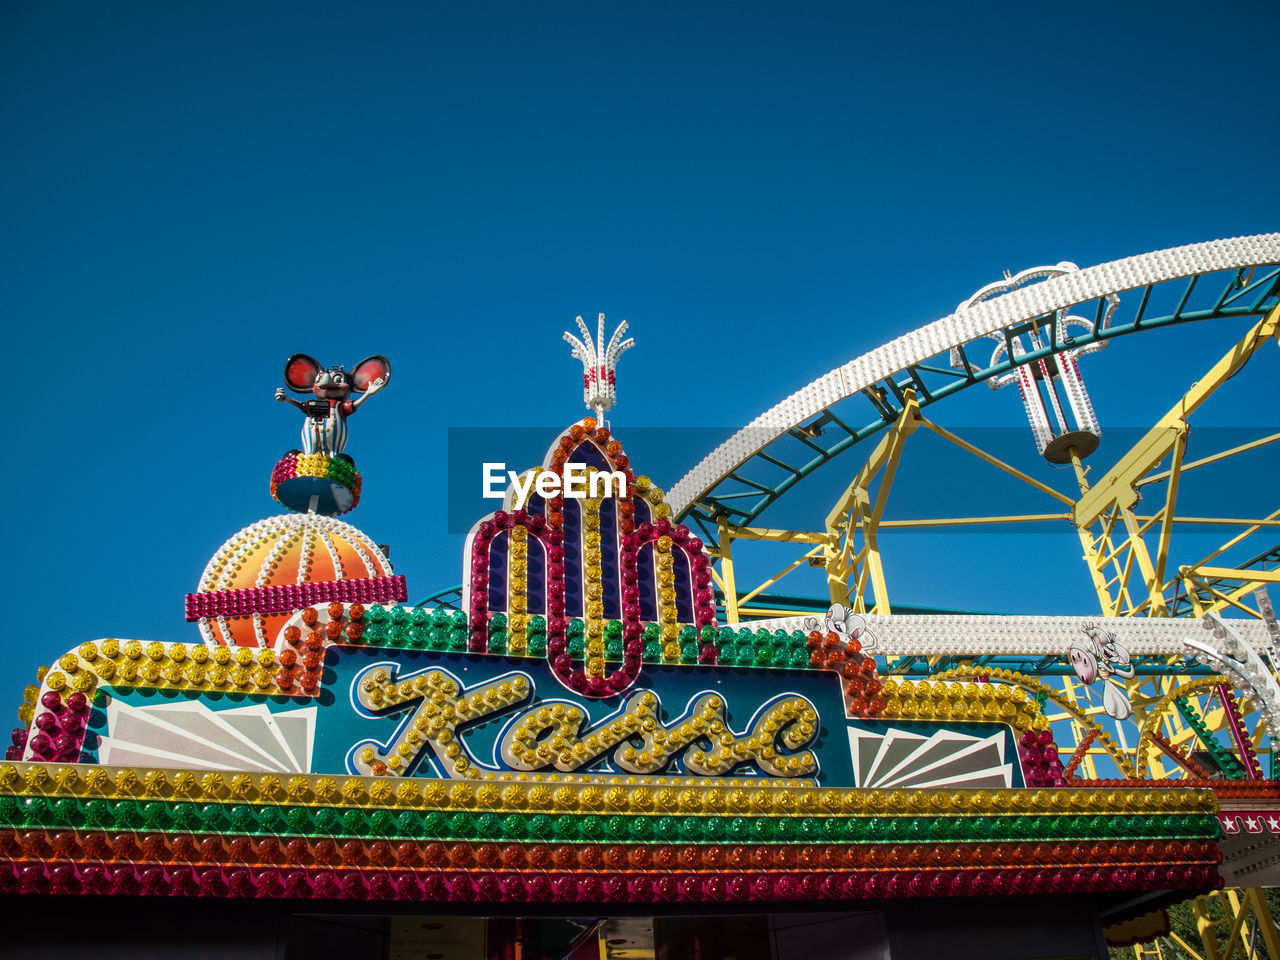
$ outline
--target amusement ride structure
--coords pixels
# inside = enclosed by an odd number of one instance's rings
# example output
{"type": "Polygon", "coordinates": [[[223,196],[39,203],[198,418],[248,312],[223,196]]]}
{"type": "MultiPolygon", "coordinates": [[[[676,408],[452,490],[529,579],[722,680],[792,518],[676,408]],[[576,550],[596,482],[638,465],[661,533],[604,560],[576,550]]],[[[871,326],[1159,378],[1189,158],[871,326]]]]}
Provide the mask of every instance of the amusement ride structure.
{"type": "MultiPolygon", "coordinates": [[[[564,336],[583,365],[587,418],[568,426],[465,538],[461,586],[413,605],[383,546],[339,517],[358,506],[362,481],[347,450],[349,416],[391,381],[391,363],[377,354],[346,370],[291,356],[279,398],[303,414],[302,444],[274,465],[270,495],[286,511],[239,530],[211,559],[186,602],[190,643],[105,639],[78,643],[29,685],[0,778],[0,891],[34,916],[148,916],[156,897],[180,904],[205,936],[250,955],[311,950],[323,940],[299,923],[316,915],[379,917],[378,952],[355,946],[350,956],[422,956],[421,917],[488,917],[489,956],[779,956],[802,948],[779,917],[819,910],[848,933],[841,957],[1100,956],[1105,940],[1145,955],[1280,956],[1280,939],[1262,889],[1280,884],[1280,796],[1272,734],[1280,720],[1279,629],[1266,590],[1280,579],[1279,512],[1239,517],[1229,485],[1212,515],[1180,511],[1187,474],[1219,469],[1239,485],[1244,463],[1280,432],[1193,456],[1188,441],[1195,412],[1246,366],[1275,382],[1280,311],[1280,233],[1185,246],[1082,269],[1066,262],[1006,276],[964,300],[954,313],[835,368],[738,430],[666,492],[635,468],[608,424],[626,327],[564,336]],[[905,529],[982,530],[1015,526],[1073,529],[1098,608],[1069,616],[1012,616],[903,608],[885,544],[905,529]],[[1090,356],[1124,337],[1190,323],[1236,331],[1193,386],[1120,456],[1107,449],[1086,384],[1090,356]],[[1041,513],[892,519],[894,483],[921,428],[1045,501],[1041,513]],[[1022,468],[936,422],[939,402],[981,385],[1017,388],[1045,474],[1022,468]],[[745,561],[758,544],[790,545],[798,556],[749,589],[745,561]],[[826,595],[806,600],[774,591],[782,577],[815,568],[825,573],[826,595]],[[769,512],[793,491],[813,517],[809,527],[768,527],[769,512]],[[852,478],[832,504],[817,504],[801,485],[822,470],[852,478]],[[1227,530],[1208,555],[1179,556],[1178,530],[1227,530]],[[1201,939],[1193,943],[1169,927],[1168,906],[1189,900],[1201,939]],[[547,916],[594,918],[577,937],[553,947],[547,916]]],[[[121,956],[142,940],[129,921],[116,932],[121,956]]],[[[12,949],[35,955],[43,941],[17,933],[12,949]]],[[[93,945],[62,932],[71,956],[93,945]]]]}

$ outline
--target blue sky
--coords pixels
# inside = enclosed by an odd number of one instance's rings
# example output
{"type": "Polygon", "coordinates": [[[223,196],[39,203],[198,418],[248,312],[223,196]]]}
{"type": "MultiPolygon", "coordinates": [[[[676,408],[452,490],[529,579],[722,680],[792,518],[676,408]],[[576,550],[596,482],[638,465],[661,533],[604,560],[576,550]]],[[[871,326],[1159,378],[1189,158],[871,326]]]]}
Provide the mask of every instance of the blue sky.
{"type": "MultiPolygon", "coordinates": [[[[448,427],[560,427],[582,414],[579,369],[558,337],[577,314],[630,320],[639,345],[621,360],[615,428],[690,426],[728,431],[842,361],[942,315],[1004,270],[1067,259],[1086,265],[1188,242],[1273,230],[1279,221],[1272,59],[1280,12],[1273,2],[1212,4],[665,4],[7,3],[0,15],[1,313],[11,356],[4,575],[13,592],[7,644],[14,698],[38,666],[88,638],[195,639],[181,608],[209,556],[236,530],[275,511],[266,489],[272,462],[296,441],[297,412],[272,401],[285,356],[300,350],[346,365],[376,351],[392,358],[393,383],[352,421],[351,450],[365,476],[365,502],[348,518],[392,550],[415,598],[460,579],[460,538],[445,533],[446,439],[448,427]]],[[[1084,370],[1104,424],[1144,427],[1242,330],[1132,337],[1084,370]]],[[[950,426],[1025,428],[1014,396],[986,391],[934,416],[950,426]]],[[[1276,421],[1257,379],[1210,415],[1219,426],[1276,421]]],[[[669,488],[701,451],[677,449],[638,468],[669,488]]],[[[1043,580],[1045,608],[1080,613],[1089,596],[1043,580]]],[[[920,582],[923,603],[950,577],[920,582]]],[[[1067,550],[1061,576],[1083,581],[1067,550]]]]}

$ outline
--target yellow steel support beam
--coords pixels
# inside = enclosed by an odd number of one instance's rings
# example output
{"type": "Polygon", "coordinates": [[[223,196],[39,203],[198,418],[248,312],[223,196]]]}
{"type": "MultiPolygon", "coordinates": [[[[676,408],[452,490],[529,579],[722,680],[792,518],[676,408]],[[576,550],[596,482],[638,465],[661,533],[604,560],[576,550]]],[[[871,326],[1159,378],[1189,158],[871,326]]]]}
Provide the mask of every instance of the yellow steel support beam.
{"type": "Polygon", "coordinates": [[[906,439],[921,425],[963,450],[1069,507],[1075,506],[1070,498],[921,416],[914,393],[908,390],[904,408],[898,419],[878,444],[828,515],[825,524],[831,551],[826,555],[830,596],[833,602],[845,603],[861,613],[873,608],[878,613],[890,613],[887,587],[879,550],[878,534],[881,529],[904,528],[944,525],[971,525],[1036,522],[1070,519],[1070,514],[1020,515],[998,517],[887,521],[883,515],[906,439]],[[881,479],[873,501],[870,488],[878,475],[881,479]],[[866,604],[866,592],[869,587],[874,599],[873,605],[866,604]]]}
{"type": "Polygon", "coordinates": [[[1014,515],[983,517],[941,518],[901,520],[881,520],[880,529],[914,528],[921,527],[979,525],[1045,522],[1071,520],[1070,515],[1065,513],[1051,514],[1014,515]]]}
{"type": "Polygon", "coordinates": [[[828,534],[821,532],[794,531],[779,529],[744,527],[731,527],[732,537],[736,540],[742,540],[823,544],[828,542],[828,534]]]}
{"type": "Polygon", "coordinates": [[[1222,960],[1214,930],[1215,923],[1210,915],[1209,898],[1205,896],[1196,898],[1192,903],[1192,911],[1196,919],[1197,928],[1204,950],[1204,960],[1222,960]]]}
{"type": "Polygon", "coordinates": [[[866,592],[868,585],[875,600],[870,609],[886,615],[892,611],[878,546],[877,535],[906,439],[916,430],[921,421],[918,404],[914,391],[907,390],[902,411],[829,513],[824,524],[830,545],[840,544],[842,548],[828,561],[827,575],[830,600],[850,606],[857,612],[867,612],[866,592]],[[869,488],[878,475],[880,479],[873,503],[869,488]],[[862,541],[861,550],[854,546],[858,535],[862,541]]]}
{"type": "MultiPolygon", "coordinates": [[[[1280,520],[1276,519],[1276,514],[1272,514],[1270,517],[1261,519],[1250,518],[1193,517],[1175,516],[1174,522],[1181,524],[1227,526],[1251,526],[1250,534],[1264,527],[1273,527],[1280,526],[1280,520]]],[[[1135,518],[1140,521],[1149,522],[1157,518],[1153,516],[1145,517],[1137,514],[1135,518]]]]}
{"type": "Polygon", "coordinates": [[[1280,570],[1241,569],[1214,567],[1199,567],[1194,570],[1194,574],[1198,579],[1212,578],[1250,581],[1254,584],[1280,584],[1280,570]]]}
{"type": "MultiPolygon", "coordinates": [[[[718,543],[708,550],[708,555],[719,561],[719,571],[712,567],[711,576],[725,598],[725,621],[729,624],[738,624],[743,616],[779,617],[780,611],[745,606],[752,600],[775,584],[788,574],[806,563],[813,565],[825,565],[831,552],[831,537],[824,533],[767,528],[736,527],[721,516],[717,525],[718,543]],[[807,544],[814,545],[797,559],[750,591],[743,593],[739,591],[733,555],[733,543],[738,540],[807,544]]],[[[810,611],[796,611],[797,616],[810,611]]]]}
{"type": "Polygon", "coordinates": [[[1048,496],[1059,501],[1068,506],[1074,506],[1070,498],[968,442],[947,430],[922,417],[919,422],[932,432],[985,462],[1022,481],[1048,496]]]}
{"type": "MultiPolygon", "coordinates": [[[[1230,912],[1228,918],[1232,922],[1227,939],[1227,947],[1224,960],[1231,960],[1235,955],[1237,945],[1244,945],[1242,934],[1249,912],[1248,908],[1243,905],[1236,891],[1232,889],[1224,890],[1225,898],[1230,905],[1230,912]]],[[[1251,951],[1246,949],[1241,952],[1243,957],[1249,957],[1251,951]]]]}
{"type": "Polygon", "coordinates": [[[1179,935],[1175,932],[1171,931],[1168,938],[1179,947],[1189,960],[1209,960],[1209,958],[1201,954],[1193,948],[1179,935]]]}
{"type": "MultiPolygon", "coordinates": [[[[875,476],[883,470],[896,468],[905,437],[913,433],[920,423],[919,407],[913,391],[907,391],[905,405],[894,425],[888,430],[826,518],[825,527],[828,532],[841,527],[860,510],[870,510],[868,489],[875,476]]],[[[882,512],[887,493],[883,481],[877,499],[877,504],[882,512]]],[[[891,481],[891,475],[884,478],[891,481]]]]}
{"type": "Polygon", "coordinates": [[[1174,518],[1178,488],[1187,446],[1187,438],[1188,432],[1185,428],[1180,431],[1174,445],[1169,473],[1165,507],[1161,513],[1162,523],[1157,552],[1153,589],[1155,593],[1163,596],[1162,588],[1174,518]]]}
{"type": "Polygon", "coordinates": [[[818,546],[811,549],[799,558],[749,592],[741,595],[736,599],[739,605],[745,604],[776,583],[788,574],[807,562],[811,558],[822,556],[823,546],[818,546]]]}
{"type": "Polygon", "coordinates": [[[1121,505],[1120,510],[1128,533],[1129,555],[1130,559],[1136,562],[1147,588],[1152,614],[1158,616],[1168,616],[1168,610],[1164,600],[1161,580],[1157,576],[1137,522],[1128,505],[1121,505]]]}
{"type": "Polygon", "coordinates": [[[815,615],[815,611],[811,609],[763,607],[753,607],[749,605],[743,605],[738,608],[739,617],[746,620],[770,618],[791,617],[806,617],[815,615]]]}
{"type": "Polygon", "coordinates": [[[732,555],[732,535],[727,520],[722,516],[718,522],[718,534],[719,538],[718,551],[720,559],[722,588],[725,599],[726,622],[730,624],[739,623],[739,614],[732,555]]]}
{"type": "MultiPolygon", "coordinates": [[[[1111,550],[1110,530],[1111,526],[1109,522],[1096,540],[1087,528],[1078,526],[1077,531],[1084,551],[1083,556],[1102,607],[1103,615],[1118,616],[1122,600],[1127,599],[1127,589],[1124,582],[1127,578],[1127,573],[1116,563],[1117,575],[1116,579],[1120,584],[1115,599],[1111,597],[1110,584],[1103,569],[1108,561],[1099,555],[1098,544],[1103,544],[1114,558],[1115,551],[1111,550]]],[[[1083,470],[1079,469],[1079,461],[1073,448],[1072,453],[1082,491],[1088,489],[1083,470]]]]}
{"type": "MultiPolygon", "coordinates": [[[[1072,454],[1081,496],[1072,509],[1072,521],[1079,534],[1103,614],[1110,616],[1144,614],[1154,616],[1168,616],[1166,593],[1180,578],[1187,586],[1196,614],[1202,613],[1204,605],[1190,584],[1211,575],[1198,568],[1181,567],[1178,578],[1165,582],[1173,525],[1180,520],[1174,514],[1181,474],[1187,470],[1215,462],[1275,440],[1278,434],[1185,464],[1189,416],[1228,379],[1238,372],[1265,343],[1275,338],[1280,327],[1280,306],[1260,321],[1197,382],[1111,469],[1090,484],[1078,457],[1072,454]],[[1160,479],[1168,483],[1165,502],[1159,512],[1140,519],[1132,510],[1139,498],[1139,487],[1160,479]],[[1143,582],[1146,596],[1136,603],[1130,591],[1130,578],[1136,570],[1143,582]],[[1154,559],[1149,552],[1144,536],[1158,521],[1160,525],[1154,559]],[[1115,544],[1110,537],[1118,521],[1127,535],[1115,544]],[[1152,473],[1168,457],[1169,467],[1157,475],[1152,473]],[[1116,572],[1109,580],[1104,571],[1110,565],[1116,572]],[[1094,525],[1101,525],[1101,533],[1093,534],[1094,525]]],[[[1262,522],[1252,521],[1247,530],[1232,540],[1234,544],[1275,518],[1274,514],[1262,522]]],[[[1222,604],[1243,607],[1235,599],[1214,591],[1222,604]]],[[[1248,580],[1236,570],[1229,578],[1248,580]]],[[[1261,578],[1255,582],[1280,582],[1261,578]]],[[[1228,548],[1224,547],[1204,562],[1228,548]]]]}
{"type": "Polygon", "coordinates": [[[1242,368],[1264,343],[1275,337],[1280,320],[1280,307],[1276,307],[1264,318],[1186,393],[1111,470],[1093,484],[1076,504],[1073,513],[1077,526],[1090,526],[1115,503],[1131,508],[1136,501],[1135,485],[1159,465],[1172,448],[1180,431],[1185,429],[1185,421],[1214,391],[1242,368]]]}
{"type": "Polygon", "coordinates": [[[1263,520],[1256,521],[1248,528],[1227,542],[1196,563],[1184,568],[1194,570],[1201,568],[1224,553],[1229,549],[1250,536],[1263,526],[1275,525],[1280,522],[1280,510],[1276,510],[1263,520]]]}
{"type": "MultiPolygon", "coordinates": [[[[1180,517],[1175,512],[1181,474],[1280,440],[1279,433],[1186,463],[1188,417],[1224,382],[1236,373],[1280,328],[1280,306],[1261,320],[1132,447],[1113,468],[1091,484],[1078,456],[1071,452],[1081,494],[1075,501],[921,416],[914,392],[907,391],[903,410],[826,517],[825,534],[755,529],[742,537],[819,544],[823,542],[830,598],[861,612],[889,613],[888,589],[878,538],[880,530],[1045,522],[1068,518],[1077,531],[1104,615],[1169,615],[1166,593],[1186,576],[1167,577],[1174,524],[1245,526],[1245,530],[1229,542],[1231,546],[1263,527],[1280,526],[1280,510],[1262,520],[1218,517],[1180,517]],[[1069,513],[889,520],[883,515],[906,439],[920,426],[1071,509],[1069,513]],[[1137,515],[1138,488],[1161,480],[1168,483],[1163,505],[1156,513],[1137,515]],[[1155,553],[1149,552],[1145,537],[1156,528],[1155,553]],[[1168,457],[1166,470],[1152,473],[1168,457]]],[[[1243,608],[1235,596],[1219,597],[1218,604],[1243,608]]],[[[1260,575],[1248,583],[1280,582],[1273,576],[1260,575]]],[[[1205,605],[1194,595],[1191,601],[1198,610],[1205,605]]]]}
{"type": "Polygon", "coordinates": [[[1257,619],[1261,618],[1260,612],[1241,602],[1241,598],[1256,591],[1259,584],[1249,581],[1238,587],[1229,593],[1225,593],[1216,586],[1195,576],[1196,571],[1188,567],[1183,569],[1182,582],[1193,605],[1198,611],[1198,617],[1206,612],[1216,612],[1231,606],[1250,617],[1257,619]],[[1211,599],[1207,606],[1204,602],[1201,593],[1207,593],[1211,599]]]}
{"type": "MultiPolygon", "coordinates": [[[[1182,465],[1181,472],[1186,473],[1197,468],[1224,460],[1234,456],[1280,440],[1280,433],[1275,433],[1258,439],[1182,465]]],[[[1149,475],[1137,483],[1139,487],[1160,482],[1169,477],[1171,471],[1166,470],[1149,475]]]]}
{"type": "Polygon", "coordinates": [[[1254,887],[1247,890],[1245,894],[1245,902],[1253,911],[1256,921],[1256,933],[1262,938],[1268,952],[1272,958],[1280,958],[1280,932],[1271,913],[1262,889],[1254,887]]]}

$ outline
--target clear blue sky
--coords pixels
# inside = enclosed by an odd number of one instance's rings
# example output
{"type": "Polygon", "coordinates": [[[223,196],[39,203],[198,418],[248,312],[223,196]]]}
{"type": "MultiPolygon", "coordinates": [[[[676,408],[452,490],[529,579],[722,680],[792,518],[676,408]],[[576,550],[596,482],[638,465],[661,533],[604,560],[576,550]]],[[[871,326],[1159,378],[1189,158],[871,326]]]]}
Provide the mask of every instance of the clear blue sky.
{"type": "MultiPolygon", "coordinates": [[[[4,573],[10,596],[5,648],[12,704],[39,665],[88,638],[195,639],[181,608],[209,556],[234,531],[276,511],[266,492],[271,463],[297,439],[298,413],[272,401],[284,357],[297,350],[346,365],[376,351],[392,358],[393,383],[352,421],[351,450],[365,476],[366,501],[348,518],[392,550],[415,598],[460,579],[460,537],[445,534],[446,428],[562,425],[582,414],[579,369],[558,337],[577,313],[630,320],[639,345],[621,361],[615,428],[625,443],[627,425],[734,428],[836,364],[943,314],[1002,271],[1066,259],[1085,265],[1188,242],[1277,229],[1275,49],[1280,10],[1273,1],[1211,4],[829,4],[7,3],[0,13],[1,308],[10,360],[4,573]]],[[[1134,377],[1182,384],[1179,364],[1225,350],[1234,330],[1202,352],[1195,335],[1119,344],[1105,356],[1115,374],[1089,379],[1104,423],[1142,427],[1177,395],[1144,390],[1134,377]]],[[[983,393],[956,406],[948,425],[1025,427],[1014,395],[983,393]]],[[[1219,422],[1274,423],[1273,401],[1255,384],[1219,422]]],[[[689,449],[637,467],[668,488],[698,457],[689,449]]],[[[1075,613],[1078,596],[1047,592],[1046,604],[1075,613]]]]}

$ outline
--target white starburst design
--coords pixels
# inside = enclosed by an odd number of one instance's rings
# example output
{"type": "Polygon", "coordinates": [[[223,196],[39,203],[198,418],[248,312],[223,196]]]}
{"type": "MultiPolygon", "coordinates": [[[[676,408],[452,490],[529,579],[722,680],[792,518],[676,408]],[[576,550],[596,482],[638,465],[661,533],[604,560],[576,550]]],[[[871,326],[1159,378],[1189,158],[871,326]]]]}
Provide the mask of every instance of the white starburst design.
{"type": "Polygon", "coordinates": [[[1008,788],[1012,786],[1012,763],[1006,762],[1003,730],[984,737],[943,730],[927,735],[894,729],[885,733],[850,728],[849,732],[856,786],[860,788],[992,788],[1008,788]]]}
{"type": "Polygon", "coordinates": [[[98,747],[98,763],[117,765],[145,765],[161,767],[196,766],[205,769],[268,772],[310,772],[318,707],[310,706],[273,713],[265,704],[252,704],[218,711],[199,701],[179,701],[171,703],[134,705],[112,697],[105,707],[108,728],[98,747]]]}

